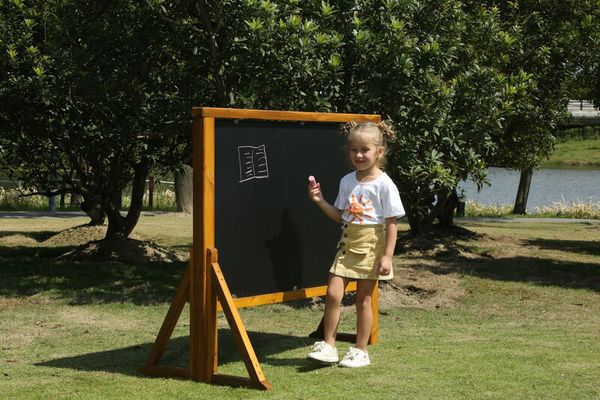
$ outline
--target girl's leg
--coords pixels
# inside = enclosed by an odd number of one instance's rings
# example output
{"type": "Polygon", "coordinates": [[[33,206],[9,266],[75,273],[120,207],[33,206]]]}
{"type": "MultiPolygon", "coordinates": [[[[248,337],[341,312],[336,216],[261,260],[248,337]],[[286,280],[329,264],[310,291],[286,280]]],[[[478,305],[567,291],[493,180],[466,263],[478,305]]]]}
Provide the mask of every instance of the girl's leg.
{"type": "Polygon", "coordinates": [[[335,348],[336,342],[336,338],[340,317],[340,307],[344,292],[345,287],[348,281],[342,277],[331,274],[329,274],[327,290],[324,313],[324,341],[335,348]]]}
{"type": "Polygon", "coordinates": [[[368,342],[371,332],[373,319],[371,303],[373,290],[378,281],[374,280],[368,280],[365,279],[357,281],[357,290],[355,298],[355,303],[357,314],[357,333],[356,348],[366,351],[368,342]]]}

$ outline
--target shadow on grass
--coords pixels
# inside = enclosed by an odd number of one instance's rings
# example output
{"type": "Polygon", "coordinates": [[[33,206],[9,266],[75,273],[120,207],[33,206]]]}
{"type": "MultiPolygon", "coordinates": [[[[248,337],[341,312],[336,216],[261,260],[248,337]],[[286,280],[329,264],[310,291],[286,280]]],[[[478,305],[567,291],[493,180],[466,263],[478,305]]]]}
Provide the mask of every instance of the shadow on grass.
{"type": "Polygon", "coordinates": [[[102,263],[68,262],[56,260],[55,257],[73,248],[69,247],[46,248],[38,247],[0,247],[0,296],[15,297],[43,294],[53,298],[64,299],[69,303],[75,305],[96,303],[125,302],[141,305],[169,302],[172,298],[187,266],[188,262],[164,263],[157,262],[138,265],[118,263],[102,263]]]}
{"type": "MultiPolygon", "coordinates": [[[[535,239],[521,240],[519,255],[496,258],[491,255],[474,258],[463,254],[474,254],[473,246],[477,246],[482,235],[461,227],[456,226],[449,228],[440,228],[427,237],[416,237],[409,232],[400,235],[397,248],[399,253],[414,251],[420,253],[423,259],[435,259],[435,265],[423,263],[419,266],[412,266],[438,274],[445,274],[454,272],[464,275],[473,275],[481,278],[501,281],[524,282],[542,285],[570,288],[580,288],[600,291],[600,258],[595,262],[574,261],[563,258],[545,258],[539,255],[533,256],[523,255],[523,249],[537,248],[597,256],[600,256],[600,247],[598,242],[578,240],[535,239]],[[466,241],[466,246],[457,241],[466,241]]],[[[508,246],[515,246],[509,242],[508,246]]]]}
{"type": "MultiPolygon", "coordinates": [[[[136,376],[142,376],[137,371],[139,367],[143,366],[150,352],[152,344],[146,343],[118,349],[91,353],[45,361],[34,364],[39,366],[71,369],[85,371],[99,371],[136,376]]],[[[315,340],[307,337],[303,337],[263,332],[248,332],[250,338],[258,358],[262,364],[280,366],[295,366],[298,372],[307,372],[324,367],[304,358],[284,358],[272,357],[276,354],[295,349],[306,347],[315,340]]],[[[170,341],[160,364],[171,367],[188,367],[189,336],[174,338],[170,341]]],[[[230,330],[226,329],[219,329],[219,366],[224,366],[229,363],[241,361],[230,330]]]]}
{"type": "Polygon", "coordinates": [[[54,258],[62,254],[75,248],[71,246],[52,247],[22,246],[0,246],[0,258],[3,262],[3,264],[16,263],[30,263],[36,260],[40,261],[46,264],[54,262],[54,258]]]}
{"type": "Polygon", "coordinates": [[[597,256],[600,256],[600,242],[589,241],[573,240],[538,239],[533,239],[525,241],[527,244],[550,250],[556,250],[580,254],[585,254],[597,256]]]}
{"type": "Polygon", "coordinates": [[[446,259],[439,260],[443,266],[439,267],[424,266],[423,268],[435,273],[446,273],[457,272],[464,275],[470,275],[492,280],[518,282],[525,282],[539,285],[554,286],[567,288],[588,289],[600,292],[600,263],[586,263],[537,258],[533,257],[516,256],[507,258],[464,259],[460,257],[450,257],[446,259]]]}

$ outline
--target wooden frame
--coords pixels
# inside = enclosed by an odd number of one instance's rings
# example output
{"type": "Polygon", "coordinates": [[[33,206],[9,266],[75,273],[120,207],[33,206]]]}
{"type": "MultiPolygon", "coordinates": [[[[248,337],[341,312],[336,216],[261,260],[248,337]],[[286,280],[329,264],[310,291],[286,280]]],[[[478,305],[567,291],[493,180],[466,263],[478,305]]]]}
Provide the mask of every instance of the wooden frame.
{"type": "MultiPolygon", "coordinates": [[[[138,370],[147,375],[154,376],[186,378],[215,384],[240,385],[265,390],[271,388],[264,375],[238,312],[238,308],[255,306],[322,296],[326,294],[326,286],[322,286],[233,299],[218,262],[218,254],[215,248],[215,119],[245,119],[279,121],[332,122],[342,123],[350,121],[379,123],[379,115],[342,114],[218,108],[193,108],[193,148],[194,188],[193,243],[189,265],[179,285],[145,365],[138,370]],[[223,311],[231,328],[240,354],[249,374],[249,378],[224,375],[217,373],[218,362],[217,355],[218,342],[217,327],[217,311],[223,311]],[[159,365],[162,357],[184,306],[189,300],[190,306],[190,355],[188,368],[174,368],[159,365]]],[[[375,284],[372,303],[373,311],[373,325],[369,342],[375,344],[378,340],[378,290],[375,284]]],[[[355,340],[355,335],[339,333],[337,337],[341,340],[355,340]]],[[[320,326],[310,336],[317,337],[322,336],[322,320],[320,326]]],[[[356,282],[351,282],[345,290],[356,291],[356,282]]]]}

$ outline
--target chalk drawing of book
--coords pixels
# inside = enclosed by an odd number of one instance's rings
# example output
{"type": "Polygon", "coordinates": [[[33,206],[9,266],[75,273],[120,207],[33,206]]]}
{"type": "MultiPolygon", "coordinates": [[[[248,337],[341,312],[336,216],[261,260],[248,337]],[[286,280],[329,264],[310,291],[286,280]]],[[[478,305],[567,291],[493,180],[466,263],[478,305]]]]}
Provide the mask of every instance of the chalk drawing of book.
{"type": "Polygon", "coordinates": [[[269,178],[268,166],[265,145],[261,145],[259,146],[239,146],[238,150],[240,170],[240,183],[253,179],[269,178]]]}

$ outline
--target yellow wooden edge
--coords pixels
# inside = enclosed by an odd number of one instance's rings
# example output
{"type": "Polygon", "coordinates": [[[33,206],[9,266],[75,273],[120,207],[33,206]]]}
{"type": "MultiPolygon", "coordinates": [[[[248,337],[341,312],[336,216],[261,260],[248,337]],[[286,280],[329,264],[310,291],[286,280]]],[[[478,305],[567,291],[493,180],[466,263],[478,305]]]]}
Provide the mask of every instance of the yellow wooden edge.
{"type": "Polygon", "coordinates": [[[308,112],[271,110],[243,109],[203,107],[194,107],[192,110],[192,117],[206,117],[230,119],[245,119],[268,120],[295,121],[337,122],[347,122],[351,121],[362,122],[371,122],[378,123],[381,119],[380,115],[370,114],[332,113],[308,112]]]}
{"type": "Polygon", "coordinates": [[[218,263],[212,263],[212,270],[213,286],[216,290],[218,299],[224,307],[224,312],[232,332],[234,338],[237,345],[239,354],[243,360],[251,380],[257,383],[266,381],[259,362],[239,313],[234,303],[225,279],[218,263]]]}
{"type": "MultiPolygon", "coordinates": [[[[238,298],[233,299],[237,309],[253,307],[264,305],[304,299],[322,296],[326,294],[327,286],[315,287],[295,290],[291,291],[274,293],[238,298]]],[[[346,288],[346,292],[356,291],[356,281],[351,281],[346,288]]],[[[217,306],[217,311],[223,311],[219,302],[217,306]]]]}

